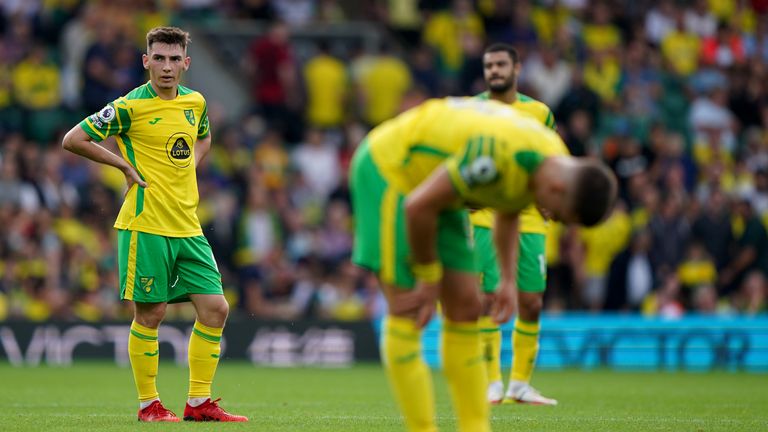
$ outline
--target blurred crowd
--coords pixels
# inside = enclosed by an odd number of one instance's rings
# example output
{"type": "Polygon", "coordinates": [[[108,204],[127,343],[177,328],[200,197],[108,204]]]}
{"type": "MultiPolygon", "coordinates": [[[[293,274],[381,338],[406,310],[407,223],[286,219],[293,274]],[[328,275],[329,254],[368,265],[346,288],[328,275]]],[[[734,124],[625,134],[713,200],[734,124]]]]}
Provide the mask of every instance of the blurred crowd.
{"type": "MultiPolygon", "coordinates": [[[[114,219],[123,197],[123,174],[61,150],[61,135],[83,118],[147,80],[141,62],[145,31],[157,25],[225,25],[229,21],[262,23],[265,30],[240,55],[239,73],[250,86],[251,108],[238,121],[227,121],[226,107],[213,104],[208,108],[214,137],[212,152],[198,169],[201,198],[199,216],[222,272],[226,295],[240,314],[275,319],[325,318],[343,320],[372,319],[385,311],[374,277],[351,264],[352,224],[346,174],[354,149],[370,128],[429,97],[472,95],[483,91],[482,52],[490,42],[510,42],[521,53],[520,91],[552,107],[560,133],[573,154],[603,158],[614,170],[620,182],[620,199],[607,222],[590,230],[552,224],[547,247],[549,270],[546,310],[637,311],[650,315],[757,313],[766,311],[768,251],[768,0],[364,0],[5,0],[0,9],[0,318],[101,320],[129,317],[131,309],[119,302],[114,219]],[[316,25],[339,25],[362,20],[383,33],[378,50],[321,38],[308,50],[297,51],[291,35],[316,25]]],[[[190,316],[189,307],[169,308],[171,316],[190,316]]]]}

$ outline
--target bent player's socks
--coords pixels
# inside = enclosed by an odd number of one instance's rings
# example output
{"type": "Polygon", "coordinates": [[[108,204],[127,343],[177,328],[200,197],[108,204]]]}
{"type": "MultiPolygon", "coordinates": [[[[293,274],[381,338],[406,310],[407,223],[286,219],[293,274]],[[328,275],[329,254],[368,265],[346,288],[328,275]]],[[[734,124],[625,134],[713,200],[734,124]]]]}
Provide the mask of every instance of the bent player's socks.
{"type": "Polygon", "coordinates": [[[414,321],[410,319],[392,316],[388,316],[385,320],[381,345],[381,356],[397,403],[405,419],[409,432],[436,432],[434,394],[430,372],[422,357],[421,334],[414,321]]]}
{"type": "Polygon", "coordinates": [[[485,368],[485,362],[481,347],[479,331],[477,322],[451,322],[446,319],[443,325],[442,340],[442,357],[444,374],[447,379],[454,406],[458,419],[458,431],[463,432],[483,432],[490,431],[489,412],[489,406],[486,399],[486,392],[488,384],[485,368]]]}

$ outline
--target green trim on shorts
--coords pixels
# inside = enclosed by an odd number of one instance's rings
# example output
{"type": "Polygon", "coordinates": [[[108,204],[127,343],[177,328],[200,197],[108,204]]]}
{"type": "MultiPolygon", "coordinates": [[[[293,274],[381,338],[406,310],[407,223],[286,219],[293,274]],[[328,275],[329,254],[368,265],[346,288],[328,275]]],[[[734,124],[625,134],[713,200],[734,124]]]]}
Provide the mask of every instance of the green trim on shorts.
{"type": "MultiPolygon", "coordinates": [[[[355,224],[353,256],[352,261],[357,265],[376,272],[383,283],[407,289],[416,285],[410,266],[411,261],[404,208],[405,195],[391,187],[381,174],[373,159],[366,139],[360,145],[353,158],[350,171],[350,184],[355,224]]],[[[472,239],[470,235],[468,212],[464,209],[441,211],[438,222],[437,251],[444,268],[462,272],[476,272],[472,239]]]]}
{"type": "Polygon", "coordinates": [[[141,303],[173,303],[189,301],[189,294],[200,294],[223,295],[221,279],[210,245],[204,236],[178,238],[162,236],[138,231],[118,230],[118,267],[121,290],[120,298],[141,303]]]}

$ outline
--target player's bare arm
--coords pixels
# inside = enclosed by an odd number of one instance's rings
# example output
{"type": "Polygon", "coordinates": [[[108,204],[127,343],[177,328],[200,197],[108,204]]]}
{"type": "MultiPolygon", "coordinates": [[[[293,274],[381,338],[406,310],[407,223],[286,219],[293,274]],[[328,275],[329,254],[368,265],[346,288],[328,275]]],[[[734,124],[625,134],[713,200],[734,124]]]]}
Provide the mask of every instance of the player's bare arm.
{"type": "Polygon", "coordinates": [[[419,296],[419,302],[417,316],[417,324],[423,327],[429,320],[434,312],[436,300],[439,294],[440,280],[434,280],[434,272],[439,271],[442,275],[442,268],[438,259],[436,247],[437,238],[438,218],[441,211],[457,204],[458,197],[446,169],[441,166],[407,197],[405,208],[409,243],[414,264],[414,272],[417,277],[417,285],[414,293],[419,296]],[[419,272],[425,272],[427,277],[420,277],[419,272]]]}
{"type": "Polygon", "coordinates": [[[77,124],[66,134],[62,142],[62,147],[67,150],[96,162],[112,166],[122,171],[126,178],[127,186],[129,190],[135,183],[142,187],[147,187],[147,183],[141,178],[135,168],[122,158],[97,143],[93,142],[86,132],[77,124]]]}
{"type": "Polygon", "coordinates": [[[500,324],[508,321],[516,309],[518,248],[519,238],[519,219],[517,214],[497,212],[495,220],[494,238],[501,277],[499,289],[497,290],[496,297],[491,309],[491,315],[496,322],[500,324]]]}
{"type": "Polygon", "coordinates": [[[198,138],[195,144],[195,157],[196,167],[204,159],[210,150],[212,141],[212,135],[209,133],[206,137],[202,138],[198,138]]]}

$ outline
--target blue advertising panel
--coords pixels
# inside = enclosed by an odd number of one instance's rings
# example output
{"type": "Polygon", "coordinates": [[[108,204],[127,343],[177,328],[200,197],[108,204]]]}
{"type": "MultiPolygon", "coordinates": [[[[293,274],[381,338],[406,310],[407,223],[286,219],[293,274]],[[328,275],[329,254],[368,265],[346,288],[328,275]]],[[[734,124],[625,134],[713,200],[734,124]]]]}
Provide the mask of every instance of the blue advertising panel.
{"type": "MultiPolygon", "coordinates": [[[[538,369],[584,368],[608,368],[618,370],[679,370],[694,371],[723,370],[759,372],[768,372],[768,316],[687,316],[677,319],[668,319],[635,315],[598,315],[569,313],[560,315],[547,315],[542,318],[539,353],[537,363],[538,369]]],[[[423,337],[425,360],[433,367],[439,366],[440,319],[434,319],[425,329],[423,337]]],[[[501,359],[503,368],[510,368],[512,353],[511,344],[512,326],[512,321],[502,326],[503,337],[501,359]]],[[[381,326],[377,322],[377,332],[381,326]]]]}

